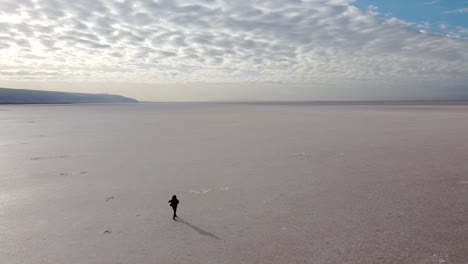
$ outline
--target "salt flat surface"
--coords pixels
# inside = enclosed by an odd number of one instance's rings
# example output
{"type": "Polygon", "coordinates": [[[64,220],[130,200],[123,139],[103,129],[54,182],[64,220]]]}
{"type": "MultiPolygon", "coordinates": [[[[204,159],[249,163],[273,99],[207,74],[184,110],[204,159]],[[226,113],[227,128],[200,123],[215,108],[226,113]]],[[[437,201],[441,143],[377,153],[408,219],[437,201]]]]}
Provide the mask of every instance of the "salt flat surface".
{"type": "Polygon", "coordinates": [[[95,264],[139,263],[468,263],[468,106],[339,106],[228,104],[137,104],[120,105],[0,106],[0,263],[12,264],[39,263],[95,264]],[[176,222],[171,219],[171,209],[166,202],[176,193],[180,199],[179,215],[183,220],[176,222]]]}

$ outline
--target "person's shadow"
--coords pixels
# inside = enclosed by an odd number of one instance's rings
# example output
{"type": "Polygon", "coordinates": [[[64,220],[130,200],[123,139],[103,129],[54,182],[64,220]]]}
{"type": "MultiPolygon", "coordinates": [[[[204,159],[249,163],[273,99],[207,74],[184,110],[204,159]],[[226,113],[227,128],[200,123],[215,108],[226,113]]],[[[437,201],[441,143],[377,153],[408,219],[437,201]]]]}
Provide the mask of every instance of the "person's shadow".
{"type": "Polygon", "coordinates": [[[187,225],[199,233],[199,234],[211,237],[212,238],[217,239],[219,240],[220,238],[212,233],[204,230],[198,227],[191,224],[192,223],[187,222],[184,220],[178,217],[175,220],[178,222],[182,223],[187,225]]]}

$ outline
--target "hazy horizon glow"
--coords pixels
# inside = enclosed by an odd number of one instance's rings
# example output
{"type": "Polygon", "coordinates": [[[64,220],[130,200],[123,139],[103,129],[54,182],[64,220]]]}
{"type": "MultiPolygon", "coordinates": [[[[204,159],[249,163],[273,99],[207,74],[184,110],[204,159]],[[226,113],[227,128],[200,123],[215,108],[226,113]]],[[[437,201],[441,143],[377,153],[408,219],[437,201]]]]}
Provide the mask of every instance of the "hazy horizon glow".
{"type": "MultiPolygon", "coordinates": [[[[71,2],[64,0],[1,0],[0,5],[0,87],[58,90],[76,92],[117,93],[147,101],[216,100],[257,99],[261,100],[366,99],[468,99],[468,51],[467,28],[462,24],[439,23],[438,31],[430,27],[419,29],[414,22],[390,15],[386,10],[395,6],[384,6],[382,11],[376,6],[363,7],[374,1],[320,0],[266,0],[243,3],[236,1],[210,0],[179,1],[169,0],[108,1],[104,0],[82,0],[71,2]]],[[[458,6],[450,6],[440,10],[440,15],[455,23],[466,13],[466,1],[458,6]]],[[[425,1],[425,6],[435,6],[439,1],[425,1]]]]}

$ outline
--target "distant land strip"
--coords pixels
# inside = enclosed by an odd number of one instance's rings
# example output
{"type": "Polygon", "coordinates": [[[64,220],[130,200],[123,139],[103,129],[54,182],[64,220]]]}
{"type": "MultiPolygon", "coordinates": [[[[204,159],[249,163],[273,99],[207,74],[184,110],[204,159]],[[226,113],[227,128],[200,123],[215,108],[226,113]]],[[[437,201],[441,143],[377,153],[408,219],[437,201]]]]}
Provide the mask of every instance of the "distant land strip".
{"type": "Polygon", "coordinates": [[[335,105],[339,106],[341,105],[345,106],[352,105],[367,105],[372,106],[385,105],[392,106],[392,105],[399,106],[397,105],[406,106],[419,105],[423,106],[438,105],[444,106],[455,105],[468,105],[468,100],[363,100],[356,101],[346,100],[340,101],[336,100],[328,101],[325,100],[321,101],[220,101],[200,102],[203,103],[210,103],[217,104],[215,103],[228,104],[245,104],[284,105],[335,105]]]}
{"type": "Polygon", "coordinates": [[[62,104],[85,103],[137,103],[138,101],[134,99],[118,95],[106,94],[69,93],[65,92],[18,89],[0,88],[0,104],[62,104]]]}

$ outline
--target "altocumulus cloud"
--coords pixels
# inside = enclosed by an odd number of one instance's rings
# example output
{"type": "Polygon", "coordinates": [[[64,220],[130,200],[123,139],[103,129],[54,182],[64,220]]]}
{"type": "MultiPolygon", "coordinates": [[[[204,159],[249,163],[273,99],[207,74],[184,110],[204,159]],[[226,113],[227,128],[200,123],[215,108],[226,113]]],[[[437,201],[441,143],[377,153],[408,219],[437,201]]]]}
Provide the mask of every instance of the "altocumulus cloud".
{"type": "Polygon", "coordinates": [[[178,1],[174,0],[125,0],[121,1],[99,0],[0,0],[0,79],[6,80],[25,79],[73,81],[87,80],[100,81],[117,81],[152,83],[163,82],[185,82],[226,83],[247,82],[307,83],[322,79],[350,80],[409,79],[434,79],[461,84],[467,82],[468,64],[468,40],[419,32],[409,28],[406,22],[393,18],[385,17],[371,10],[360,10],[352,5],[352,1],[340,0],[268,0],[246,1],[210,0],[178,1]]]}

